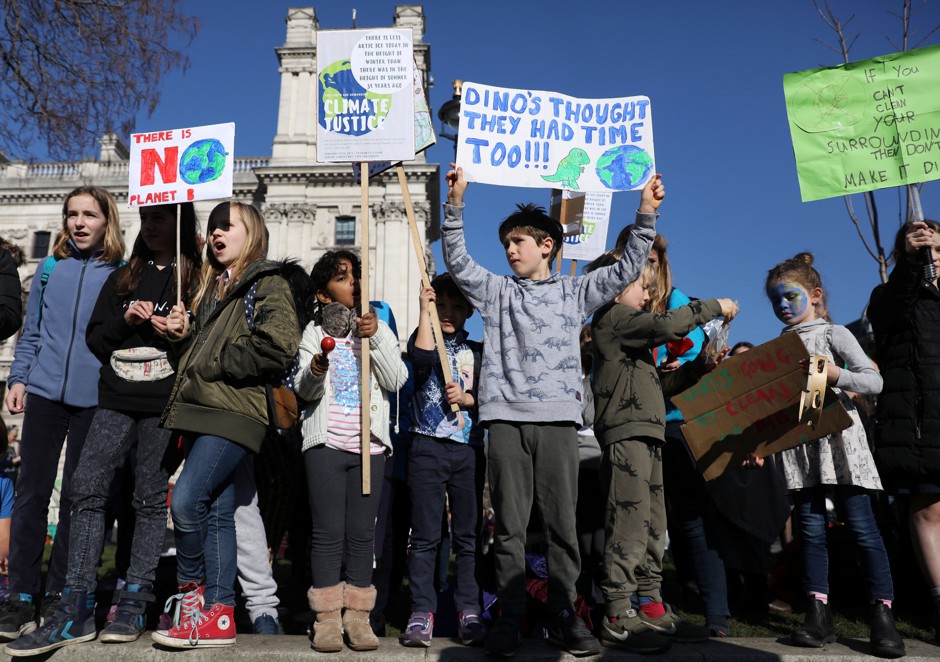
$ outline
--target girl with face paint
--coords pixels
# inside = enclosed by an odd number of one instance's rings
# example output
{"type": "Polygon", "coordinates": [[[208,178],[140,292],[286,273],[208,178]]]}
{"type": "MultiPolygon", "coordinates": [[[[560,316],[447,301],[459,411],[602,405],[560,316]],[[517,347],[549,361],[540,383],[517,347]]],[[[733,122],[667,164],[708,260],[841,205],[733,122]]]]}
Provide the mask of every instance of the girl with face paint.
{"type": "MultiPolygon", "coordinates": [[[[813,255],[802,253],[770,269],[765,285],[774,313],[786,325],[782,333],[797,332],[811,355],[826,355],[829,360],[827,382],[853,419],[853,425],[842,432],[778,453],[776,464],[794,504],[793,514],[798,528],[804,567],[804,587],[810,602],[805,624],[791,635],[791,641],[796,646],[821,647],[836,640],[833,621],[828,602],[828,555],[826,545],[826,495],[831,491],[839,513],[858,544],[872,608],[871,644],[877,656],[899,657],[905,654],[904,641],[896,631],[892,615],[893,583],[885,547],[872,510],[869,491],[883,489],[860,418],[851,399],[844,391],[875,395],[882,390],[882,378],[855,338],[845,327],[832,324],[828,317],[821,278],[813,265],[813,255]]],[[[749,464],[763,464],[752,457],[749,464]]]]}

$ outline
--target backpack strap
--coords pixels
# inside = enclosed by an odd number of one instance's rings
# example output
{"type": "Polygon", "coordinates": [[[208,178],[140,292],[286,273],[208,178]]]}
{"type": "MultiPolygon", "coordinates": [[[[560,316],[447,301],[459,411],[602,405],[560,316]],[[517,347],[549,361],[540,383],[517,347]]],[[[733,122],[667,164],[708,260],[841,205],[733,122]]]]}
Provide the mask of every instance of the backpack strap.
{"type": "Polygon", "coordinates": [[[44,292],[52,272],[60,259],[54,255],[49,255],[44,261],[42,271],[40,277],[40,281],[39,302],[37,314],[37,324],[41,322],[42,314],[42,307],[44,296],[44,292]]]}

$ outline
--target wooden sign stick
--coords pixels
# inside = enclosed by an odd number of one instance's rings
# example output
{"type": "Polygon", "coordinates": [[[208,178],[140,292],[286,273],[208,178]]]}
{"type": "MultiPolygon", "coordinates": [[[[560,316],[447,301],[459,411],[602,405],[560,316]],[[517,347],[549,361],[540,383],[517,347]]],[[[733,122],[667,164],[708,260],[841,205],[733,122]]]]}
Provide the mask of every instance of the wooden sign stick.
{"type": "MultiPolygon", "coordinates": [[[[564,224],[567,212],[568,200],[564,197],[564,193],[562,191],[562,196],[560,204],[559,222],[562,226],[562,234],[564,237],[564,224]]],[[[559,248],[557,254],[557,265],[556,272],[560,274],[561,273],[563,254],[564,245],[562,240],[562,244],[559,248]]]]}
{"type": "Polygon", "coordinates": [[[176,208],[176,281],[177,303],[182,302],[183,297],[183,293],[181,289],[181,203],[177,203],[176,208]]]}
{"type": "MultiPolygon", "coordinates": [[[[361,457],[362,495],[371,494],[371,415],[371,372],[369,342],[368,338],[361,338],[361,375],[362,383],[361,406],[361,457]]],[[[370,312],[369,291],[369,169],[369,162],[361,162],[360,167],[361,193],[361,242],[360,317],[370,312]]]]}
{"type": "MultiPolygon", "coordinates": [[[[403,200],[407,216],[413,245],[417,259],[423,286],[430,287],[430,279],[428,275],[426,261],[416,222],[413,205],[407,184],[405,170],[400,163],[396,168],[402,192],[403,200]]],[[[430,305],[429,308],[432,330],[442,368],[445,384],[454,381],[449,360],[446,351],[443,334],[437,310],[435,305],[430,305]]],[[[460,411],[459,405],[451,404],[451,411],[455,413],[460,411]]]]}
{"type": "Polygon", "coordinates": [[[577,273],[577,270],[578,260],[573,258],[571,266],[570,275],[571,277],[575,277],[577,273]]]}

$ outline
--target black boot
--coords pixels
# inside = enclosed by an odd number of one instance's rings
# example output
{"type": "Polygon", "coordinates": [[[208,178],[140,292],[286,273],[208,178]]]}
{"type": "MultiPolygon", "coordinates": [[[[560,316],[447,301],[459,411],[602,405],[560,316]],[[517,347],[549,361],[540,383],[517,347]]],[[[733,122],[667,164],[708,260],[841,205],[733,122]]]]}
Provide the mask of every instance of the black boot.
{"type": "Polygon", "coordinates": [[[897,658],[905,655],[905,646],[902,638],[896,629],[892,611],[884,602],[876,602],[872,611],[870,642],[877,656],[888,658],[897,658]]]}
{"type": "Polygon", "coordinates": [[[794,632],[791,637],[793,644],[798,646],[819,648],[836,640],[833,618],[828,604],[816,599],[812,599],[807,609],[806,621],[802,627],[794,632]]]}

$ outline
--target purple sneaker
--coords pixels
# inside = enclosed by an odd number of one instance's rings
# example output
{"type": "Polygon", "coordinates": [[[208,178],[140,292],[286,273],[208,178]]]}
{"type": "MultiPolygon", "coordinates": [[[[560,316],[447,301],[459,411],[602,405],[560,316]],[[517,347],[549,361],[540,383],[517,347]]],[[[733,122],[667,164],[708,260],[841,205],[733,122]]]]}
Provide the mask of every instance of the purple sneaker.
{"type": "Polygon", "coordinates": [[[433,613],[425,612],[412,612],[405,630],[400,639],[401,644],[408,647],[429,647],[432,639],[434,617],[433,613]]]}
{"type": "Polygon", "coordinates": [[[473,610],[466,610],[458,613],[458,637],[462,644],[466,646],[475,646],[482,645],[486,637],[486,630],[479,611],[473,610]]]}

